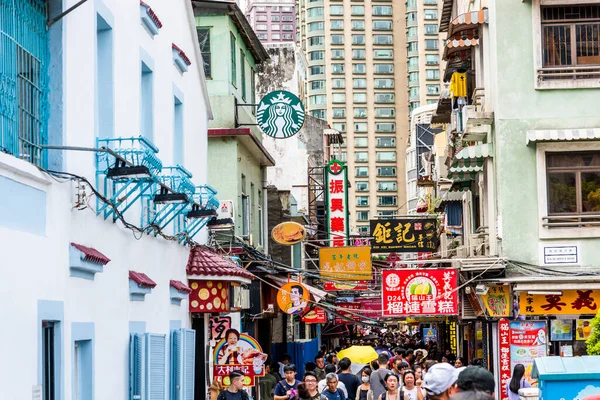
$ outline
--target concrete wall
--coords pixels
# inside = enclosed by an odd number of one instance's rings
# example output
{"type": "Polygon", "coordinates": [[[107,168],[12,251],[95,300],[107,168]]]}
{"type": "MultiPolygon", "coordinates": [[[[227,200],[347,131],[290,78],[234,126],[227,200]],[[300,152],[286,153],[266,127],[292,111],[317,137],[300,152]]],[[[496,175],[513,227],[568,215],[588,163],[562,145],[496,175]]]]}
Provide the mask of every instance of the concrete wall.
{"type": "MultiPolygon", "coordinates": [[[[129,373],[128,357],[130,324],[143,331],[169,335],[171,327],[190,327],[187,300],[179,306],[170,304],[169,279],[186,281],[185,268],[189,249],[159,237],[135,235],[121,224],[95,216],[95,201],[88,186],[89,206],[81,211],[73,209],[75,194],[73,181],[60,182],[27,163],[0,152],[0,206],[5,212],[0,220],[0,239],[2,251],[0,274],[0,299],[5,306],[3,312],[5,326],[12,328],[0,331],[0,352],[4,361],[0,367],[2,397],[11,399],[32,398],[32,386],[42,384],[41,347],[41,318],[59,321],[57,356],[58,399],[73,399],[73,342],[82,332],[72,324],[84,323],[92,343],[93,399],[128,397],[129,373]],[[93,281],[69,276],[69,250],[71,241],[94,248],[112,259],[93,281]],[[158,284],[143,302],[130,301],[128,273],[129,269],[145,273],[158,284]]],[[[54,137],[62,140],[51,144],[96,147],[95,136],[97,113],[95,77],[96,53],[96,23],[98,13],[114,28],[114,135],[124,137],[138,136],[140,131],[140,60],[141,56],[153,59],[154,89],[154,135],[164,166],[173,163],[173,93],[183,94],[184,118],[184,164],[194,175],[195,185],[206,183],[208,100],[203,91],[204,80],[200,67],[201,59],[195,55],[196,37],[192,24],[187,23],[190,4],[182,0],[168,3],[154,2],[153,9],[163,23],[160,33],[152,39],[140,24],[140,2],[124,2],[117,0],[97,0],[84,4],[62,19],[62,46],[56,54],[62,54],[60,76],[49,76],[53,90],[62,90],[62,113],[52,113],[50,124],[63,128],[54,137]],[[187,73],[181,74],[173,64],[172,42],[184,50],[192,62],[187,73]]],[[[94,183],[96,155],[92,152],[63,151],[62,156],[63,171],[83,176],[94,183]]],[[[134,207],[124,215],[128,222],[139,225],[140,211],[134,207]]],[[[169,387],[168,359],[170,355],[167,347],[166,391],[169,387]]],[[[76,0],[64,1],[63,9],[71,7],[76,0]]]]}

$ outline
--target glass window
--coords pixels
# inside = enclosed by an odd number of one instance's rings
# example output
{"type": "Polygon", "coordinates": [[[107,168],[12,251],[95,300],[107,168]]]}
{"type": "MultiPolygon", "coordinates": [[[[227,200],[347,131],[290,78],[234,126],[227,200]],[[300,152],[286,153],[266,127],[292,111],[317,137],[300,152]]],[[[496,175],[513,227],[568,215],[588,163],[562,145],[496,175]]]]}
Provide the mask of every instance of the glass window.
{"type": "Polygon", "coordinates": [[[369,211],[357,211],[356,215],[357,219],[357,221],[369,221],[369,211]]]}
{"type": "Polygon", "coordinates": [[[440,93],[440,85],[434,85],[428,84],[427,87],[427,94],[430,95],[439,95],[440,93]]]}
{"type": "Polygon", "coordinates": [[[440,79],[440,70],[438,69],[428,69],[427,72],[427,80],[429,81],[434,80],[436,81],[440,79]]]}
{"type": "Polygon", "coordinates": [[[407,47],[409,52],[414,52],[418,51],[418,42],[410,42],[409,44],[408,42],[408,47],[407,47]]]}
{"type": "Polygon", "coordinates": [[[345,88],[345,79],[341,78],[334,78],[336,79],[332,79],[332,86],[333,88],[338,89],[345,88]]]}
{"type": "Polygon", "coordinates": [[[279,40],[280,38],[280,34],[278,33],[272,33],[271,35],[271,39],[275,40],[279,40]]]}
{"type": "Polygon", "coordinates": [[[394,133],[395,131],[395,123],[383,123],[379,122],[381,123],[376,123],[376,132],[381,133],[394,133]]]}
{"type": "Polygon", "coordinates": [[[437,0],[424,0],[424,4],[427,5],[437,5],[437,0]]]}
{"type": "Polygon", "coordinates": [[[397,204],[397,196],[378,196],[378,205],[381,206],[396,206],[397,204]]]}
{"type": "Polygon", "coordinates": [[[345,64],[343,63],[333,63],[332,66],[332,73],[335,74],[343,74],[345,70],[345,64]]]}
{"type": "Polygon", "coordinates": [[[377,74],[393,74],[394,70],[393,69],[393,64],[374,64],[374,73],[377,74]]]}
{"type": "Polygon", "coordinates": [[[375,96],[375,102],[378,103],[394,103],[394,93],[376,93],[375,96]]]}
{"type": "Polygon", "coordinates": [[[344,59],[344,49],[332,49],[332,54],[331,58],[334,59],[344,59]]]}
{"type": "Polygon", "coordinates": [[[294,29],[292,24],[284,24],[283,26],[283,30],[286,31],[290,31],[294,29]]]}
{"type": "Polygon", "coordinates": [[[376,45],[392,45],[393,43],[393,36],[389,34],[377,34],[373,36],[373,43],[376,45]]]}
{"type": "Polygon", "coordinates": [[[334,129],[340,132],[346,132],[346,123],[340,123],[336,122],[332,124],[333,128],[334,129]]]}
{"type": "Polygon", "coordinates": [[[358,177],[368,177],[368,167],[356,167],[355,170],[355,176],[358,177]]]}
{"type": "Polygon", "coordinates": [[[427,99],[426,104],[437,104],[438,102],[438,100],[436,99],[427,99]]]}
{"type": "Polygon", "coordinates": [[[412,97],[418,97],[420,92],[419,89],[419,87],[413,87],[409,89],[409,96],[412,97]]]}
{"type": "Polygon", "coordinates": [[[325,80],[315,80],[317,81],[313,81],[309,84],[311,84],[311,89],[314,90],[321,90],[326,88],[325,80]]]}
{"type": "Polygon", "coordinates": [[[396,211],[386,210],[381,210],[383,211],[378,211],[378,216],[381,217],[388,218],[392,218],[397,216],[397,212],[396,211]]]}
{"type": "Polygon", "coordinates": [[[390,176],[388,177],[396,176],[396,167],[377,167],[377,176],[390,176]]]}
{"type": "Polygon", "coordinates": [[[266,40],[267,38],[267,34],[265,33],[257,33],[257,36],[259,40],[266,40]]]}
{"type": "Polygon", "coordinates": [[[311,110],[310,112],[312,116],[316,118],[324,119],[326,118],[325,113],[326,115],[326,110],[311,110]]]}
{"type": "Polygon", "coordinates": [[[436,20],[437,18],[437,9],[431,9],[429,8],[424,10],[424,19],[427,20],[436,20]]]}
{"type": "Polygon", "coordinates": [[[438,32],[438,25],[436,24],[425,24],[425,33],[428,34],[437,34],[438,32]]]}
{"type": "Polygon", "coordinates": [[[418,28],[416,27],[409,27],[407,30],[407,35],[408,37],[417,36],[418,34],[418,28]]]}
{"type": "Polygon", "coordinates": [[[391,49],[375,49],[374,52],[374,59],[393,59],[393,50],[391,49]]]}
{"type": "Polygon", "coordinates": [[[237,84],[237,65],[236,56],[237,52],[236,47],[236,39],[233,33],[230,33],[230,45],[231,55],[230,53],[231,59],[231,82],[235,87],[237,84]]]}
{"type": "Polygon", "coordinates": [[[409,106],[409,111],[411,112],[415,110],[416,108],[420,107],[420,102],[418,101],[414,101],[416,102],[411,102],[409,106]]]}
{"type": "Polygon", "coordinates": [[[419,73],[417,72],[410,72],[409,75],[409,82],[417,82],[419,79],[419,73]]]}
{"type": "Polygon", "coordinates": [[[311,96],[310,97],[310,103],[313,105],[326,105],[327,101],[325,100],[327,99],[326,95],[313,95],[311,96]]]}
{"type": "Polygon", "coordinates": [[[397,189],[397,182],[393,181],[378,181],[377,184],[377,190],[380,191],[396,191],[397,189]]]}
{"type": "Polygon", "coordinates": [[[352,30],[364,30],[365,28],[365,24],[364,20],[352,20],[352,30]]]}
{"type": "Polygon", "coordinates": [[[345,108],[333,108],[333,118],[345,118],[345,108]]]}
{"type": "Polygon", "coordinates": [[[354,123],[354,132],[362,133],[366,133],[368,130],[368,123],[366,122],[356,122],[358,123],[354,123]]]}
{"type": "Polygon", "coordinates": [[[407,14],[406,21],[409,22],[418,22],[417,16],[417,12],[410,12],[407,14]]]}
{"type": "Polygon", "coordinates": [[[271,31],[279,31],[280,29],[280,25],[278,24],[272,24],[271,27],[271,31]]]}
{"type": "Polygon", "coordinates": [[[324,66],[312,66],[310,67],[309,68],[309,74],[312,75],[319,75],[324,74],[324,66]]]}
{"type": "Polygon", "coordinates": [[[210,34],[210,28],[198,27],[197,29],[197,33],[200,45],[200,50],[204,64],[204,70],[206,78],[211,78],[211,57],[210,34]]]}
{"type": "MultiPolygon", "coordinates": [[[[275,22],[279,22],[280,20],[280,16],[278,15],[271,15],[271,21],[275,22]]],[[[322,11],[321,14],[322,16],[322,11]]]]}
{"type": "Polygon", "coordinates": [[[344,28],[343,19],[332,19],[331,21],[330,19],[331,25],[331,30],[343,30],[344,28]]]}
{"type": "Polygon", "coordinates": [[[368,147],[368,138],[366,137],[355,137],[354,140],[354,147],[359,148],[364,148],[368,147]]]}
{"type": "Polygon", "coordinates": [[[312,22],[308,24],[308,30],[309,32],[318,31],[323,31],[324,29],[324,22],[320,21],[321,22],[312,22]]]}
{"type": "Polygon", "coordinates": [[[333,93],[332,96],[332,102],[335,103],[345,103],[345,93],[341,92],[343,93],[333,93]]]}
{"type": "Polygon", "coordinates": [[[357,192],[361,192],[368,191],[369,183],[368,181],[359,181],[355,182],[355,189],[357,192]]]}
{"type": "Polygon", "coordinates": [[[357,226],[357,229],[358,233],[363,234],[368,234],[370,231],[370,226],[366,225],[359,225],[361,226],[357,226]]]}
{"type": "Polygon", "coordinates": [[[357,107],[355,108],[354,109],[354,117],[357,118],[367,118],[367,108],[365,107],[357,107]]]}
{"type": "Polygon", "coordinates": [[[410,57],[408,60],[408,66],[414,66],[418,67],[419,65],[419,61],[418,57],[410,57]]]}
{"type": "Polygon", "coordinates": [[[367,196],[357,196],[357,201],[356,205],[359,206],[368,206],[369,204],[369,197],[367,196]]]}
{"type": "Polygon", "coordinates": [[[323,51],[314,51],[309,53],[309,58],[311,61],[322,60],[324,59],[325,52],[323,51]]]}
{"type": "Polygon", "coordinates": [[[376,117],[383,118],[391,118],[395,117],[395,108],[393,107],[376,107],[375,109],[375,113],[376,117]]]}
{"type": "Polygon", "coordinates": [[[266,22],[268,18],[267,17],[266,15],[258,15],[257,17],[257,21],[260,22],[266,22]]]}
{"type": "Polygon", "coordinates": [[[268,28],[266,24],[257,24],[256,27],[257,30],[262,31],[266,31],[268,28]]]}
{"type": "Polygon", "coordinates": [[[266,8],[263,6],[257,6],[256,9],[256,11],[266,11],[266,8]]]}
{"type": "Polygon", "coordinates": [[[365,74],[366,72],[366,64],[364,63],[354,63],[353,66],[353,73],[358,74],[365,74]]]}
{"type": "Polygon", "coordinates": [[[427,54],[426,57],[426,64],[429,65],[439,65],[439,55],[437,54],[427,54]]]}
{"type": "Polygon", "coordinates": [[[365,93],[354,93],[353,95],[353,99],[354,103],[360,104],[368,102],[367,101],[367,94],[365,93]]]}
{"type": "Polygon", "coordinates": [[[428,50],[437,50],[438,48],[438,40],[436,39],[426,39],[425,42],[425,49],[428,50]]]}
{"type": "MultiPolygon", "coordinates": [[[[294,21],[294,17],[290,15],[286,15],[282,16],[282,21],[285,22],[290,22],[294,21]]],[[[285,30],[285,26],[284,24],[284,28],[285,30]]]]}
{"type": "Polygon", "coordinates": [[[389,89],[394,88],[394,79],[390,78],[376,78],[374,81],[374,87],[377,89],[389,89]]]}
{"type": "Polygon", "coordinates": [[[355,152],[355,161],[358,162],[368,162],[368,152],[365,152],[361,151],[359,152],[355,152]]]}
{"type": "Polygon", "coordinates": [[[381,162],[395,162],[396,160],[396,152],[394,151],[379,151],[381,152],[376,152],[376,161],[381,162]]]}
{"type": "Polygon", "coordinates": [[[331,43],[334,45],[339,45],[344,43],[344,35],[342,34],[332,34],[331,37],[331,43]]]}
{"type": "Polygon", "coordinates": [[[351,14],[354,16],[361,16],[365,14],[365,7],[361,5],[355,5],[351,6],[351,14]]]}
{"type": "Polygon", "coordinates": [[[367,80],[363,78],[357,78],[353,79],[353,88],[364,89],[365,89],[367,84],[367,80]]]}
{"type": "Polygon", "coordinates": [[[331,5],[330,8],[330,15],[336,16],[341,15],[343,15],[344,11],[344,10],[343,6],[339,5],[331,5]]]}
{"type": "Polygon", "coordinates": [[[293,8],[288,6],[284,6],[280,9],[282,9],[282,12],[292,12],[293,10],[293,8]]]}
{"type": "Polygon", "coordinates": [[[365,59],[366,57],[366,50],[364,49],[353,49],[352,52],[352,58],[355,59],[365,59]]]}
{"type": "Polygon", "coordinates": [[[352,37],[352,44],[357,45],[364,45],[365,43],[365,35],[361,34],[353,34],[352,37]]]}
{"type": "Polygon", "coordinates": [[[308,41],[310,46],[324,45],[324,36],[316,36],[309,38],[308,41]]]}
{"type": "MultiPolygon", "coordinates": [[[[322,7],[313,7],[308,10],[308,16],[311,17],[323,16],[324,14],[324,8],[322,7]]],[[[274,19],[272,19],[272,21],[277,21],[274,19]]]]}
{"type": "Polygon", "coordinates": [[[395,147],[395,138],[391,137],[376,137],[376,147],[395,147]]]}
{"type": "Polygon", "coordinates": [[[392,30],[392,20],[373,20],[373,30],[383,30],[387,31],[392,30]]]}
{"type": "Polygon", "coordinates": [[[373,6],[373,15],[376,16],[391,16],[392,14],[392,6],[382,6],[376,5],[378,6],[373,6]]]}

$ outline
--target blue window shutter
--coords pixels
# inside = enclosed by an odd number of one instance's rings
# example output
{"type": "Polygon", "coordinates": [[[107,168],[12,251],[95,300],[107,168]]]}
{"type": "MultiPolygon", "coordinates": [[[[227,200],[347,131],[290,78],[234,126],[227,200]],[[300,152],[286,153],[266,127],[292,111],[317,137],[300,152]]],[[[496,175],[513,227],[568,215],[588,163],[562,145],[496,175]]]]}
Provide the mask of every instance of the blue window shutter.
{"type": "Polygon", "coordinates": [[[142,335],[138,334],[130,334],[130,366],[129,370],[130,372],[130,393],[129,400],[140,400],[143,398],[144,354],[145,356],[144,347],[144,343],[142,335]]]}
{"type": "Polygon", "coordinates": [[[183,377],[181,368],[182,364],[182,346],[183,336],[181,330],[174,330],[172,333],[171,364],[171,400],[182,400],[182,381],[183,377]]]}
{"type": "Polygon", "coordinates": [[[195,330],[182,330],[184,339],[183,366],[183,400],[194,400],[195,367],[195,330]]]}
{"type": "Polygon", "coordinates": [[[166,335],[146,333],[146,397],[142,400],[165,400],[166,370],[166,335]]]}

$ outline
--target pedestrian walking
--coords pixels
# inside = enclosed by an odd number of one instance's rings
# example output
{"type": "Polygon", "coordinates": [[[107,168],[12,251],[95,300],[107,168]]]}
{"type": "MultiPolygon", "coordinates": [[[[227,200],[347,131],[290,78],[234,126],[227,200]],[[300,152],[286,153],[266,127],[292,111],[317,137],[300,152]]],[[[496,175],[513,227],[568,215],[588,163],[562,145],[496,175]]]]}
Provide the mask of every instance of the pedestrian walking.
{"type": "Polygon", "coordinates": [[[314,361],[316,365],[316,367],[313,372],[317,375],[318,380],[322,380],[325,379],[325,370],[324,372],[325,362],[324,357],[322,353],[320,353],[315,356],[314,361]]]}
{"type": "Polygon", "coordinates": [[[361,384],[358,389],[356,395],[355,400],[374,400],[373,390],[371,388],[370,377],[373,371],[368,367],[364,367],[361,371],[361,384]]]}
{"type": "Polygon", "coordinates": [[[465,359],[463,357],[459,357],[455,360],[454,365],[457,369],[458,368],[465,366],[466,366],[465,359]]]}
{"type": "Polygon", "coordinates": [[[384,379],[386,375],[390,373],[390,370],[387,369],[387,365],[389,361],[389,357],[385,352],[379,355],[377,362],[379,367],[379,368],[371,374],[370,381],[372,390],[374,394],[374,398],[378,399],[380,395],[384,393],[386,390],[384,379]]]}
{"type": "Polygon", "coordinates": [[[318,390],[318,378],[314,372],[306,372],[302,383],[298,385],[298,395],[300,400],[320,400],[320,393],[318,390]]]}
{"type": "Polygon", "coordinates": [[[384,379],[386,390],[378,398],[378,400],[402,400],[399,391],[399,377],[395,373],[389,372],[384,379]]]}
{"type": "Polygon", "coordinates": [[[348,357],[343,357],[339,362],[339,367],[341,370],[341,374],[338,374],[338,381],[343,382],[346,388],[348,395],[347,395],[349,399],[355,399],[357,390],[361,383],[359,379],[355,374],[351,373],[351,361],[348,357]]]}
{"type": "Polygon", "coordinates": [[[523,364],[516,364],[513,370],[513,373],[511,379],[507,384],[506,390],[509,400],[519,400],[519,395],[518,393],[519,389],[532,387],[524,376],[525,372],[525,368],[523,364]]]}
{"type": "Polygon", "coordinates": [[[272,373],[272,368],[270,364],[265,364],[265,376],[258,378],[258,384],[259,388],[260,400],[274,400],[274,387],[277,385],[278,381],[277,377],[272,373]]]}
{"type": "Polygon", "coordinates": [[[291,363],[291,356],[288,354],[284,354],[282,357],[280,362],[279,363],[279,375],[283,377],[284,375],[284,367],[289,364],[291,363]]]}
{"type": "Polygon", "coordinates": [[[495,394],[495,383],[493,375],[485,368],[476,366],[467,366],[458,376],[457,385],[459,392],[474,391],[478,391],[485,392],[492,396],[495,394]]]}
{"type": "Polygon", "coordinates": [[[421,387],[421,381],[417,386],[416,376],[414,370],[405,370],[403,376],[403,386],[400,392],[400,400],[416,400],[423,399],[423,393],[421,387]],[[419,399],[419,392],[421,392],[421,396],[419,399]]]}
{"type": "Polygon", "coordinates": [[[296,379],[296,369],[294,364],[285,365],[284,370],[285,379],[279,381],[274,390],[274,400],[287,400],[293,398],[297,393],[296,389],[300,381],[296,379]]]}
{"type": "Polygon", "coordinates": [[[233,370],[229,375],[230,382],[230,386],[226,389],[220,392],[216,400],[249,400],[249,396],[247,392],[243,390],[244,384],[244,378],[245,376],[243,372],[239,370],[233,370]]]}
{"type": "MultiPolygon", "coordinates": [[[[332,373],[336,374],[336,379],[337,377],[337,367],[334,365],[329,364],[325,366],[325,371],[326,375],[332,373]]],[[[323,392],[327,386],[327,380],[326,378],[318,382],[318,388],[319,392],[323,392]]],[[[344,384],[344,383],[338,380],[338,384],[337,387],[343,392],[346,397],[347,398],[348,398],[348,394],[347,389],[344,384]]]]}
{"type": "Polygon", "coordinates": [[[326,376],[326,383],[327,387],[323,390],[322,394],[323,394],[325,398],[324,400],[347,400],[347,398],[342,390],[338,388],[338,379],[336,373],[328,373],[326,376]]]}
{"type": "Polygon", "coordinates": [[[424,377],[423,386],[426,392],[427,400],[448,400],[456,391],[455,387],[459,374],[458,370],[448,363],[438,363],[440,364],[435,364],[430,367],[424,377]]]}

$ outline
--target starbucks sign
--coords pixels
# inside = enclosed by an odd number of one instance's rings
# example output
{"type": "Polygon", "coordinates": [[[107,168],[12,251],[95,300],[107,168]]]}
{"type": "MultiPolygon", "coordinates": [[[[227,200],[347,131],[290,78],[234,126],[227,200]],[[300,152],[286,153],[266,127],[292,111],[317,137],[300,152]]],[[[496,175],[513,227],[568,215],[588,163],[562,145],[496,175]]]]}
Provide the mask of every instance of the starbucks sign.
{"type": "Polygon", "coordinates": [[[280,90],[271,92],[264,96],[259,103],[257,113],[257,124],[266,135],[279,139],[288,138],[296,134],[301,128],[303,124],[305,116],[304,108],[299,98],[290,92],[280,90]]]}

